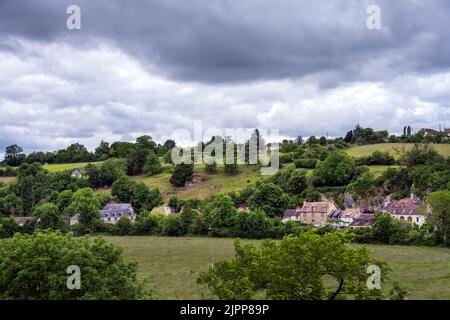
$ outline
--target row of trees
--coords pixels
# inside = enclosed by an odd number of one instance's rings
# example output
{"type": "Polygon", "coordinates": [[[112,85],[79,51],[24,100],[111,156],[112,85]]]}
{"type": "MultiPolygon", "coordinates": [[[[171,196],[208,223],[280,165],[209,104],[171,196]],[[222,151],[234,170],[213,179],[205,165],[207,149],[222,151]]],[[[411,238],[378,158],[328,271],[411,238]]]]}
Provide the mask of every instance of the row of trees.
{"type": "Polygon", "coordinates": [[[42,164],[49,163],[75,163],[84,162],[103,161],[110,158],[127,158],[137,151],[144,149],[151,151],[155,154],[161,156],[170,151],[175,145],[175,141],[171,140],[167,140],[163,145],[155,143],[151,136],[145,135],[137,138],[135,143],[127,142],[115,142],[111,144],[102,140],[99,146],[92,152],[88,151],[84,145],[77,143],[72,144],[66,148],[51,152],[33,152],[27,155],[24,153],[23,148],[16,144],[5,147],[5,156],[3,163],[9,166],[18,166],[23,163],[32,163],[37,162],[42,164]]]}

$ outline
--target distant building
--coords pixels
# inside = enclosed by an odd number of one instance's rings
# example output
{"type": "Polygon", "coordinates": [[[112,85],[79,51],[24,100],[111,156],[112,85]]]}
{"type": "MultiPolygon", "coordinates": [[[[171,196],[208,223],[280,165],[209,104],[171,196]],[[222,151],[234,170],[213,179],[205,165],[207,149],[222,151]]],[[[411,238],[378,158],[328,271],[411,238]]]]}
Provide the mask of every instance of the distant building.
{"type": "MultiPolygon", "coordinates": [[[[102,210],[99,210],[100,217],[104,223],[111,224],[115,224],[121,217],[125,217],[131,220],[131,222],[134,222],[136,218],[136,213],[135,215],[134,210],[131,205],[132,204],[127,204],[123,203],[123,204],[110,203],[105,206],[102,210]]],[[[69,224],[71,227],[79,223],[80,214],[77,214],[69,218],[69,224]]]]}
{"type": "Polygon", "coordinates": [[[328,223],[330,223],[335,229],[339,229],[341,230],[346,228],[355,220],[360,217],[361,213],[362,214],[360,210],[356,208],[347,208],[349,209],[342,210],[336,209],[338,210],[334,210],[329,214],[328,219],[328,223]]]}
{"type": "Polygon", "coordinates": [[[444,136],[446,137],[450,137],[450,128],[445,128],[443,132],[444,136]]]}
{"type": "Polygon", "coordinates": [[[134,210],[131,205],[132,204],[124,203],[118,204],[114,203],[110,203],[105,206],[100,212],[101,219],[106,223],[115,224],[121,217],[125,217],[131,220],[131,222],[134,222],[136,218],[136,213],[135,215],[134,210]]]}
{"type": "Polygon", "coordinates": [[[416,224],[416,225],[421,226],[425,223],[426,217],[418,212],[418,209],[421,204],[419,200],[412,196],[410,198],[406,198],[396,201],[395,200],[383,203],[382,212],[389,213],[393,217],[401,221],[405,221],[416,224]]]}
{"type": "Polygon", "coordinates": [[[362,213],[359,217],[353,220],[348,226],[349,229],[362,228],[371,228],[373,224],[374,220],[374,214],[362,213]]]}
{"type": "Polygon", "coordinates": [[[283,216],[282,221],[284,223],[291,220],[294,221],[300,221],[300,209],[286,209],[283,216]]]}
{"type": "Polygon", "coordinates": [[[82,175],[79,169],[74,169],[71,173],[71,177],[74,178],[81,178],[82,176],[82,175]]]}
{"type": "Polygon", "coordinates": [[[333,203],[326,201],[321,202],[304,202],[303,206],[299,209],[287,209],[284,214],[282,221],[286,222],[290,220],[297,221],[307,224],[313,225],[317,227],[323,227],[327,223],[329,214],[333,211],[338,209],[336,207],[333,203]]]}
{"type": "Polygon", "coordinates": [[[23,226],[27,221],[29,221],[33,220],[33,217],[13,217],[15,221],[19,226],[23,226]]]}
{"type": "Polygon", "coordinates": [[[78,214],[75,215],[70,217],[69,220],[69,226],[71,227],[79,223],[79,219],[80,215],[78,214]]]}
{"type": "Polygon", "coordinates": [[[419,133],[423,133],[424,135],[424,136],[436,134],[439,132],[433,129],[427,128],[423,128],[419,130],[419,133]]]}

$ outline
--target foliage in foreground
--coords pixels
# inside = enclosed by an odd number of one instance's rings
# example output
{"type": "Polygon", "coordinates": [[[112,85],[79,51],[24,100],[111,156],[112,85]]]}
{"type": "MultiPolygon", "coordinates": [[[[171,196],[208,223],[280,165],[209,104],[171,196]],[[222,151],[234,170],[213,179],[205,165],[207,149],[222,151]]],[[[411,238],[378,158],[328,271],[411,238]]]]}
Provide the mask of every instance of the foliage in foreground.
{"type": "Polygon", "coordinates": [[[221,299],[249,299],[263,295],[268,299],[322,300],[327,299],[382,299],[382,292],[377,289],[370,290],[366,284],[368,278],[367,267],[372,264],[380,267],[383,275],[387,272],[384,263],[374,260],[366,247],[352,248],[346,244],[350,241],[349,234],[336,232],[326,234],[322,236],[312,231],[295,236],[286,236],[279,244],[272,240],[265,240],[260,248],[256,248],[253,244],[242,244],[238,239],[235,244],[236,257],[232,260],[219,262],[213,265],[207,272],[201,273],[198,283],[207,285],[211,291],[221,299]]]}
{"type": "Polygon", "coordinates": [[[137,268],[137,263],[124,263],[122,259],[122,249],[118,246],[107,242],[101,238],[83,237],[75,237],[71,234],[63,234],[59,232],[40,231],[30,235],[15,234],[12,238],[0,240],[0,299],[132,299],[144,298],[143,286],[136,280],[137,268]],[[67,289],[67,280],[70,275],[66,273],[67,268],[72,265],[79,266],[81,271],[81,288],[71,290],[67,289]]]}

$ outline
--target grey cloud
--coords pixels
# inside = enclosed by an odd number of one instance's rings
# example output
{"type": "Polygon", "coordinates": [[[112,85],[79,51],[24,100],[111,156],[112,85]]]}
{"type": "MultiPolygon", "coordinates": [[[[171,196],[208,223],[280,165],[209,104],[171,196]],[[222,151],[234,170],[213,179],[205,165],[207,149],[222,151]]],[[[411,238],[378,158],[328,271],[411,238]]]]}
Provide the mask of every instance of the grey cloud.
{"type": "Polygon", "coordinates": [[[426,72],[450,68],[450,47],[447,32],[450,28],[450,4],[443,0],[433,0],[425,2],[407,0],[393,1],[386,0],[370,1],[308,1],[268,0],[218,1],[192,0],[187,3],[171,0],[139,1],[93,1],[81,0],[77,2],[82,9],[82,31],[72,32],[65,29],[65,9],[72,1],[45,1],[4,0],[0,5],[0,32],[7,35],[18,35],[42,41],[90,42],[90,36],[112,42],[150,67],[157,67],[159,72],[174,79],[212,83],[291,78],[297,78],[315,74],[332,73],[334,78],[318,78],[326,86],[335,86],[344,81],[372,80],[397,75],[401,72],[426,72]],[[367,6],[374,3],[380,5],[382,14],[382,31],[371,31],[366,28],[367,6]],[[362,72],[367,63],[371,62],[378,66],[377,61],[384,61],[383,68],[362,72]]]}
{"type": "Polygon", "coordinates": [[[282,0],[205,1],[193,0],[183,2],[172,0],[130,1],[82,0],[76,2],[82,7],[82,31],[68,31],[65,26],[66,7],[74,1],[49,1],[0,0],[0,153],[7,144],[18,143],[28,150],[39,149],[50,150],[64,147],[69,143],[82,142],[92,149],[102,140],[132,139],[141,134],[150,134],[161,141],[168,138],[173,130],[179,128],[192,129],[194,121],[203,121],[204,127],[233,128],[279,128],[282,136],[341,135],[356,124],[397,132],[407,123],[435,128],[439,123],[450,125],[450,43],[448,33],[450,29],[450,3],[443,0],[418,1],[404,0],[353,1],[349,0],[294,1],[282,0]],[[382,12],[382,31],[369,31],[366,27],[366,7],[374,2],[380,5],[382,12]]]}

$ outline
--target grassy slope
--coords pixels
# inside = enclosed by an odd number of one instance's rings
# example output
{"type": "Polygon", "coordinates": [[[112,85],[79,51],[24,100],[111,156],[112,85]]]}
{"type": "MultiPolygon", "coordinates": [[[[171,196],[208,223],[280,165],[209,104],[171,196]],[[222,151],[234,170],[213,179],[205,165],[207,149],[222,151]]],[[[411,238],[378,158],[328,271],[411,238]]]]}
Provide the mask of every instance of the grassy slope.
{"type": "Polygon", "coordinates": [[[7,185],[12,183],[16,181],[16,178],[14,177],[0,177],[0,183],[3,183],[7,185]]]}
{"type": "Polygon", "coordinates": [[[43,166],[44,168],[50,172],[55,172],[67,170],[80,169],[84,168],[90,162],[85,162],[87,163],[77,163],[57,164],[48,164],[43,166]]]}
{"type": "Polygon", "coordinates": [[[169,182],[171,175],[170,171],[167,168],[163,173],[148,177],[144,176],[134,177],[132,178],[138,181],[142,181],[151,188],[158,188],[163,195],[165,200],[174,195],[182,199],[190,199],[195,198],[200,199],[204,199],[216,192],[225,192],[242,189],[258,180],[261,176],[258,168],[254,167],[243,166],[239,168],[239,174],[230,176],[224,174],[222,168],[218,168],[218,172],[214,174],[207,174],[202,167],[196,167],[194,173],[195,176],[200,178],[201,180],[197,185],[185,188],[175,188],[169,182]]]}
{"type": "MultiPolygon", "coordinates": [[[[345,151],[352,156],[357,157],[369,156],[375,151],[389,152],[393,156],[397,158],[401,155],[403,151],[407,151],[415,145],[411,143],[386,143],[382,144],[367,145],[359,146],[355,146],[350,148],[345,151]]],[[[432,146],[442,155],[446,157],[450,157],[450,144],[436,144],[432,146]]]]}
{"type": "MultiPolygon", "coordinates": [[[[139,277],[147,282],[147,286],[153,290],[155,299],[194,299],[211,298],[207,290],[195,282],[199,272],[207,270],[210,264],[223,259],[229,259],[234,256],[233,239],[204,238],[188,237],[175,238],[163,237],[107,237],[108,240],[124,247],[124,255],[127,260],[135,259],[139,264],[139,277]]],[[[450,299],[450,250],[442,248],[389,246],[378,246],[369,246],[376,258],[389,264],[391,269],[390,278],[406,287],[409,293],[409,299],[450,299]]]]}

